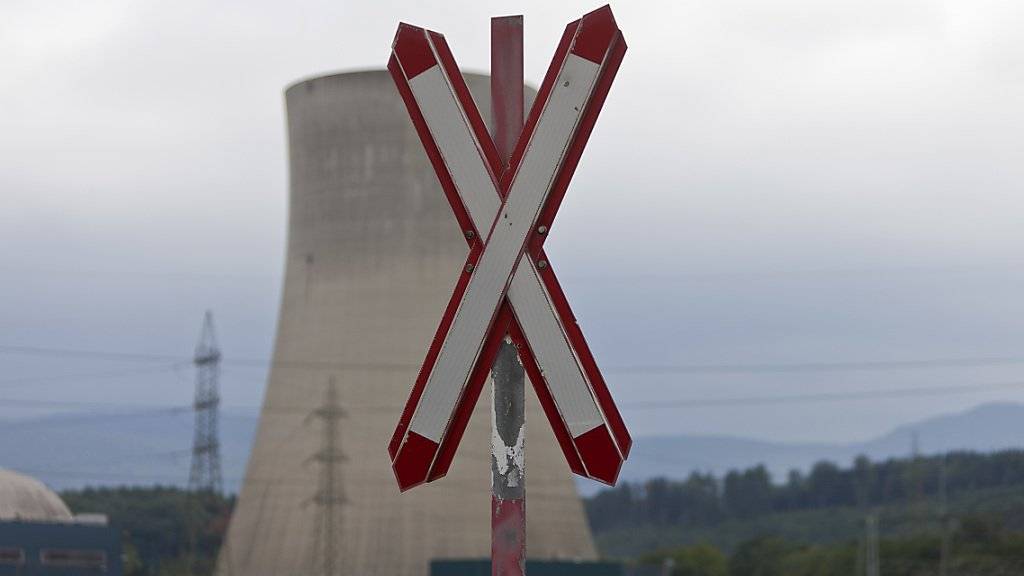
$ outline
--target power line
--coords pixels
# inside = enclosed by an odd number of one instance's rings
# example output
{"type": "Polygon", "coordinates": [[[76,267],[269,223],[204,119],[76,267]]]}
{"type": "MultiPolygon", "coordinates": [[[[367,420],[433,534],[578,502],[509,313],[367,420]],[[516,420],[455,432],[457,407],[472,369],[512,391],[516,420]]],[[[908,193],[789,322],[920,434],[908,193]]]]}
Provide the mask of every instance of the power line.
{"type": "MultiPolygon", "coordinates": [[[[901,265],[840,268],[804,268],[745,270],[733,270],[681,273],[667,273],[637,270],[624,274],[589,274],[585,273],[565,274],[560,278],[563,282],[598,283],[644,283],[649,284],[702,281],[731,281],[747,279],[800,278],[817,277],[870,276],[886,278],[896,275],[951,275],[994,272],[1002,274],[1019,269],[1023,263],[1014,259],[991,264],[952,266],[901,265]]],[[[257,272],[228,273],[221,271],[185,270],[153,270],[82,268],[60,268],[13,265],[0,265],[0,271],[21,275],[48,275],[151,278],[191,278],[205,280],[223,280],[240,281],[279,280],[282,274],[270,272],[257,272]]]]}
{"type": "MultiPolygon", "coordinates": [[[[775,404],[791,404],[813,402],[866,400],[965,394],[1024,388],[1024,381],[887,389],[878,389],[770,396],[766,395],[713,398],[694,398],[631,402],[621,403],[620,407],[625,410],[653,410],[669,408],[698,408],[775,404]]],[[[44,400],[16,398],[0,398],[0,404],[45,407],[85,407],[131,409],[159,412],[181,413],[193,410],[193,405],[164,405],[85,401],[44,400]]],[[[221,405],[226,409],[244,410],[269,414],[308,414],[310,406],[295,406],[221,405]]],[[[348,406],[351,413],[381,412],[398,414],[401,410],[401,405],[381,405],[348,406]]]]}
{"type": "Polygon", "coordinates": [[[57,400],[45,399],[10,398],[0,398],[0,408],[8,405],[32,407],[41,407],[58,408],[62,407],[73,408],[107,408],[136,410],[140,413],[161,413],[165,412],[176,413],[191,412],[193,408],[192,404],[184,405],[167,405],[136,403],[129,403],[94,401],[57,400]]]}
{"type": "Polygon", "coordinates": [[[153,460],[164,460],[176,462],[192,452],[188,449],[176,449],[174,450],[143,452],[115,455],[108,458],[97,459],[91,456],[87,457],[87,461],[80,461],[73,458],[64,460],[64,464],[84,464],[88,466],[107,465],[122,463],[126,461],[153,460]]]}
{"type": "MultiPolygon", "coordinates": [[[[970,367],[1024,364],[1024,356],[980,356],[976,357],[952,357],[900,360],[878,360],[819,362],[690,364],[643,364],[613,365],[603,368],[607,373],[636,374],[760,373],[823,372],[875,371],[953,367],[970,367]]],[[[49,357],[90,358],[126,361],[191,363],[191,359],[180,356],[166,354],[12,345],[0,345],[0,353],[9,353],[49,357]]],[[[402,371],[418,369],[420,364],[384,362],[339,362],[280,359],[273,363],[280,367],[287,367],[334,370],[402,371]]],[[[270,358],[223,358],[222,363],[227,365],[267,367],[271,364],[270,358]]]]}
{"type": "Polygon", "coordinates": [[[771,396],[756,396],[713,398],[672,399],[653,401],[626,403],[622,404],[622,409],[648,409],[750,405],[778,404],[869,399],[879,399],[933,396],[981,392],[1004,389],[1024,388],[1024,381],[1012,382],[970,385],[958,385],[870,390],[771,396]]]}
{"type": "Polygon", "coordinates": [[[94,472],[79,470],[62,470],[19,467],[15,469],[21,472],[37,476],[47,476],[60,478],[123,481],[139,480],[154,481],[167,481],[176,484],[180,483],[182,479],[179,475],[157,474],[132,474],[128,473],[94,472]]]}
{"type": "MultiPolygon", "coordinates": [[[[14,467],[10,469],[34,476],[84,480],[131,481],[168,481],[168,487],[176,487],[185,490],[186,486],[181,483],[182,479],[180,475],[163,473],[139,474],[102,471],[96,472],[85,470],[24,467],[14,467]]],[[[292,486],[305,489],[317,486],[317,478],[311,474],[306,480],[296,476],[286,477],[254,476],[225,476],[224,481],[233,484],[239,484],[243,482],[270,485],[281,485],[292,486]]],[[[471,485],[461,486],[457,481],[453,486],[457,489],[462,488],[468,489],[471,485]]]]}
{"type": "Polygon", "coordinates": [[[567,274],[559,278],[565,283],[606,284],[643,284],[650,287],[667,284],[697,282],[733,282],[747,280],[785,280],[811,278],[831,278],[872,276],[882,279],[887,279],[897,275],[903,276],[922,275],[953,275],[993,273],[1004,276],[1008,273],[1018,273],[1024,263],[1020,261],[1006,261],[998,264],[969,266],[873,266],[842,268],[814,268],[712,271],[705,272],[677,273],[649,272],[638,270],[625,274],[567,274]]]}
{"type": "Polygon", "coordinates": [[[61,374],[44,376],[17,378],[6,380],[0,380],[0,388],[11,388],[26,384],[34,384],[65,381],[70,380],[87,380],[116,378],[124,376],[151,374],[174,371],[187,365],[187,362],[177,362],[149,368],[96,372],[61,374]]]}
{"type": "Polygon", "coordinates": [[[80,358],[93,358],[129,361],[160,361],[191,362],[191,359],[175,355],[147,353],[88,350],[77,349],[14,345],[0,345],[0,352],[34,356],[80,358]]]}
{"type": "Polygon", "coordinates": [[[56,275],[114,277],[128,277],[161,279],[174,278],[191,278],[205,280],[227,280],[248,282],[266,280],[278,280],[281,276],[276,274],[211,272],[182,270],[176,271],[107,270],[100,269],[68,268],[63,269],[13,266],[2,265],[0,270],[21,275],[31,274],[40,275],[56,275]]]}
{"type": "Polygon", "coordinates": [[[609,367],[605,371],[612,373],[658,374],[771,373],[876,371],[952,367],[971,367],[999,365],[1024,364],[1024,357],[976,357],[940,358],[913,360],[875,361],[778,363],[740,364],[668,365],[626,365],[609,367]]]}
{"type": "MultiPolygon", "coordinates": [[[[162,362],[173,361],[177,363],[191,363],[192,360],[181,356],[167,354],[101,350],[92,350],[13,345],[0,345],[0,353],[9,353],[33,356],[71,358],[97,359],[138,362],[162,362]]],[[[277,366],[329,370],[347,370],[402,371],[419,368],[419,364],[376,362],[337,362],[281,359],[273,363],[277,366]]],[[[221,363],[226,365],[268,367],[271,363],[271,359],[259,358],[243,358],[224,358],[221,363]]]]}
{"type": "MultiPolygon", "coordinates": [[[[620,407],[625,410],[652,410],[666,408],[705,407],[803,403],[812,402],[937,396],[998,390],[1024,388],[1024,381],[1009,382],[888,389],[857,390],[828,393],[816,393],[770,396],[744,396],[717,398],[697,398],[631,402],[620,403],[620,407]]],[[[401,406],[378,405],[374,406],[350,407],[355,412],[378,411],[400,412],[401,406]]],[[[309,408],[302,407],[269,406],[262,408],[263,412],[276,413],[301,413],[309,408]]],[[[244,408],[260,409],[254,405],[244,408]]]]}
{"type": "MultiPolygon", "coordinates": [[[[163,474],[159,473],[147,474],[138,474],[101,471],[94,472],[82,470],[35,468],[25,468],[19,467],[15,469],[20,472],[37,476],[45,476],[72,479],[84,479],[118,481],[144,480],[149,481],[166,481],[178,487],[182,480],[180,475],[163,474]]],[[[251,478],[239,477],[225,477],[224,480],[233,483],[239,483],[247,480],[264,483],[289,484],[299,486],[307,486],[315,481],[302,482],[291,479],[255,477],[251,478]]]]}

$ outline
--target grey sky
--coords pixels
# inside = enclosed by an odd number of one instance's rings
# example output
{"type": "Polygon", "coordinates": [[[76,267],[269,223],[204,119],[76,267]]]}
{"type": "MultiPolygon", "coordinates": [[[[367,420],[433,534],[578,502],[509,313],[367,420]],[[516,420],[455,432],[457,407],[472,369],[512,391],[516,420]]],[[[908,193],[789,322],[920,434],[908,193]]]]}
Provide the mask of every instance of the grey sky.
{"type": "MultiPolygon", "coordinates": [[[[1024,258],[1021,253],[1024,109],[1024,5],[990,0],[721,0],[713,2],[623,2],[612,6],[631,48],[556,224],[549,250],[601,365],[736,364],[1024,355],[1024,258]]],[[[0,344],[189,355],[205,308],[214,308],[227,356],[263,359],[270,356],[284,247],[287,185],[282,89],[299,78],[329,71],[383,66],[396,24],[401,19],[444,32],[463,68],[486,71],[489,16],[519,12],[526,16],[527,78],[538,81],[564,24],[596,6],[578,2],[307,3],[8,0],[0,5],[0,253],[0,344]]],[[[916,418],[996,399],[1024,400],[1024,389],[964,395],[858,402],[626,411],[636,434],[683,432],[733,433],[779,439],[853,440],[916,418]]],[[[1024,380],[1023,365],[977,368],[852,372],[641,375],[609,372],[617,398],[626,403],[658,398],[706,398],[1024,380]]],[[[24,378],[146,369],[147,365],[5,354],[0,397],[136,403],[188,403],[191,370],[27,383],[24,378]]],[[[263,390],[263,369],[237,366],[224,369],[226,403],[255,406],[263,390]]],[[[35,411],[11,405],[2,414],[22,417],[35,411]]]]}

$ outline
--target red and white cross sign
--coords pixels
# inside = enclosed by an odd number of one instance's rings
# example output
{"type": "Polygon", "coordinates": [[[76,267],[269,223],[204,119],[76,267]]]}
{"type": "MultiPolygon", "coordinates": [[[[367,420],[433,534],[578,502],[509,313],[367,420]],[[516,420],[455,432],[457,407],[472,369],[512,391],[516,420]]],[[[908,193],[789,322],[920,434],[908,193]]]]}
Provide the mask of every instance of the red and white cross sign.
{"type": "Polygon", "coordinates": [[[388,67],[469,245],[469,255],[388,448],[396,477],[402,491],[446,475],[502,339],[507,335],[517,345],[521,359],[573,472],[613,485],[632,442],[542,247],[627,47],[607,5],[568,25],[525,123],[507,169],[503,167],[487,129],[442,34],[405,24],[399,26],[388,67]]]}

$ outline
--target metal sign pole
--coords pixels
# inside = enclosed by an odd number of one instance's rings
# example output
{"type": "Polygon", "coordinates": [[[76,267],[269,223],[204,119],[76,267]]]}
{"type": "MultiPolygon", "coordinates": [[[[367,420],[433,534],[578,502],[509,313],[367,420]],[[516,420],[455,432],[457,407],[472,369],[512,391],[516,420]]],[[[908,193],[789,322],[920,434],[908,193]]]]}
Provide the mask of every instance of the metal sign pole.
{"type": "MultiPolygon", "coordinates": [[[[525,572],[526,522],[525,477],[525,373],[515,345],[506,336],[490,370],[493,384],[492,407],[492,491],[491,514],[492,536],[492,576],[522,576],[525,572]]],[[[491,78],[492,136],[503,168],[507,168],[524,121],[523,16],[491,18],[491,78]]]]}

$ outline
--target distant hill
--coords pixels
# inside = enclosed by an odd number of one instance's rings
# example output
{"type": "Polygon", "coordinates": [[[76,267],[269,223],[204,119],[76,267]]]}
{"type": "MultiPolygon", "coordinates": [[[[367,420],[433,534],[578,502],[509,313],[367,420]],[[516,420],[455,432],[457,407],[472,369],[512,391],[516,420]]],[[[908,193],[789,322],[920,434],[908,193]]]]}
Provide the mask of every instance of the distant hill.
{"type": "MultiPolygon", "coordinates": [[[[189,411],[165,411],[56,415],[35,419],[0,423],[0,467],[15,469],[39,478],[52,487],[60,490],[85,486],[152,485],[185,486],[188,480],[194,415],[189,411]]],[[[223,472],[226,490],[236,492],[240,485],[258,420],[255,412],[228,412],[220,415],[220,435],[223,472]]]]}
{"type": "MultiPolygon", "coordinates": [[[[622,477],[628,480],[641,480],[656,476],[683,477],[695,470],[721,475],[731,469],[763,464],[768,468],[776,481],[782,481],[790,469],[808,470],[816,461],[826,460],[846,465],[861,453],[876,461],[908,455],[911,450],[913,434],[917,434],[923,454],[935,454],[955,450],[990,451],[1024,446],[1024,405],[1009,403],[983,404],[965,412],[940,416],[901,426],[886,434],[863,443],[843,444],[812,443],[800,444],[775,443],[734,437],[690,435],[646,437],[636,439],[633,451],[622,472],[622,477]]],[[[600,488],[589,484],[580,489],[590,494],[600,488]]]]}
{"type": "MultiPolygon", "coordinates": [[[[185,485],[188,477],[193,414],[186,411],[156,411],[150,412],[60,415],[15,422],[0,422],[0,467],[24,471],[61,490],[89,485],[185,485]]],[[[903,426],[868,442],[853,444],[787,444],[732,437],[691,435],[637,438],[632,454],[623,471],[624,480],[641,480],[656,476],[681,478],[696,470],[721,474],[731,469],[764,463],[779,482],[791,468],[805,470],[821,459],[847,465],[859,453],[876,460],[905,455],[910,451],[912,433],[917,432],[924,454],[963,449],[985,452],[1020,446],[1024,436],[1024,404],[986,404],[965,412],[932,418],[903,426]]],[[[229,411],[221,415],[220,430],[225,487],[236,492],[241,482],[258,419],[256,412],[229,411]]],[[[593,482],[580,482],[580,489],[588,495],[601,487],[593,482]]]]}

